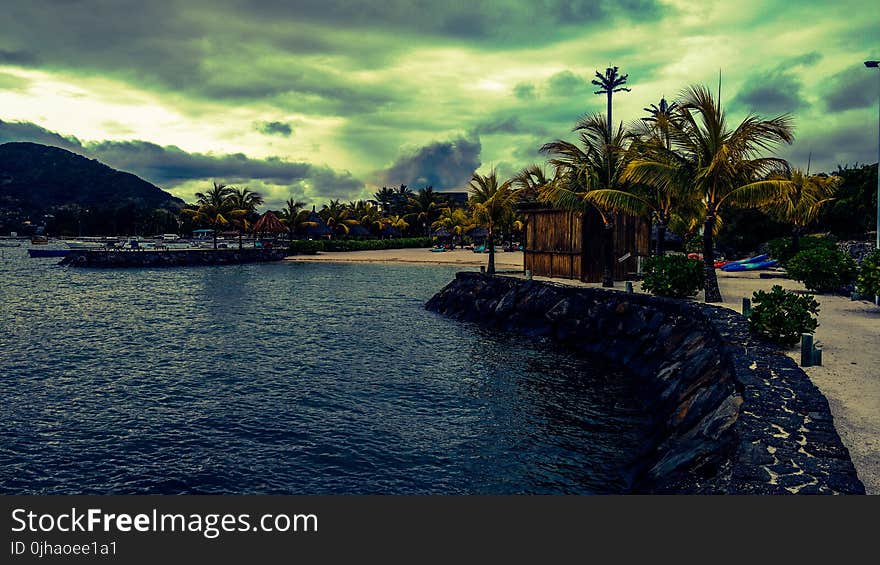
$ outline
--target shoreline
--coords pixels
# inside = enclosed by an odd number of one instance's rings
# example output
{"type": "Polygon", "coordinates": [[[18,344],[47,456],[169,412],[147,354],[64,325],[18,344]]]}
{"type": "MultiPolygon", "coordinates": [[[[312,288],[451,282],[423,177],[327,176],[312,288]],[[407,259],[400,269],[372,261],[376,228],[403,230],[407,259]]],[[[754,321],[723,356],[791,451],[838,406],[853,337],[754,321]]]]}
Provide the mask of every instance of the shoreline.
{"type": "MultiPolygon", "coordinates": [[[[847,297],[831,295],[814,295],[820,306],[819,323],[814,337],[823,349],[823,366],[803,369],[829,402],[837,430],[847,448],[868,494],[880,494],[880,405],[880,379],[876,375],[876,367],[880,366],[880,308],[867,301],[852,301],[847,297]]],[[[388,250],[322,253],[318,255],[285,257],[286,262],[313,262],[414,264],[444,266],[477,267],[486,264],[487,258],[466,249],[434,254],[427,249],[388,250]]],[[[801,283],[788,279],[760,279],[758,272],[726,273],[721,271],[718,278],[724,300],[719,306],[741,313],[741,299],[752,295],[755,290],[769,290],[776,284],[793,291],[805,291],[801,283]]],[[[498,271],[522,270],[522,252],[498,252],[495,257],[498,271]]],[[[534,277],[539,280],[574,286],[598,286],[571,280],[534,277]]],[[[797,361],[799,357],[799,348],[794,348],[782,352],[797,361]]],[[[616,290],[624,290],[621,283],[616,290]]],[[[702,301],[699,294],[695,301],[702,301]]],[[[640,286],[635,283],[636,293],[640,286]]]]}

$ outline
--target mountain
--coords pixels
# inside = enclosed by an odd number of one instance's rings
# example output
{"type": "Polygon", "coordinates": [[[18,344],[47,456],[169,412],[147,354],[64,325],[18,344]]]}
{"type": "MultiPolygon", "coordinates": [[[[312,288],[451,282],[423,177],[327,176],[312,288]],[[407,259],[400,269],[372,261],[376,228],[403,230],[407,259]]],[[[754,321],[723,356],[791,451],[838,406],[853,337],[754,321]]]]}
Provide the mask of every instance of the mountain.
{"type": "Polygon", "coordinates": [[[184,201],[133,174],[117,170],[99,162],[57,147],[27,142],[11,142],[0,145],[0,233],[11,231],[27,232],[29,226],[45,225],[48,231],[61,234],[83,234],[138,233],[144,231],[177,229],[176,220],[178,210],[184,205],[184,201]]]}
{"type": "Polygon", "coordinates": [[[83,207],[133,203],[152,208],[178,208],[184,205],[183,201],[133,174],[116,170],[104,164],[60,148],[27,142],[13,142],[0,145],[0,206],[16,205],[24,209],[46,209],[56,206],[75,204],[83,207]]]}

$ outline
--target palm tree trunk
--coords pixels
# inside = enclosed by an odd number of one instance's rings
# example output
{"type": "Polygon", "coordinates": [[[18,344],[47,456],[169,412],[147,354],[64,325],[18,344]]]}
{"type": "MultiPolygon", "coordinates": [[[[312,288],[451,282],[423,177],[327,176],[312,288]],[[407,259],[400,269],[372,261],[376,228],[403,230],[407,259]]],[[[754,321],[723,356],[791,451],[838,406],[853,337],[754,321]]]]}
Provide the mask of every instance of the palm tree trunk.
{"type": "Polygon", "coordinates": [[[215,229],[212,230],[213,242],[213,247],[216,251],[217,247],[217,230],[215,229]]]}
{"type": "Polygon", "coordinates": [[[791,250],[793,255],[800,251],[800,229],[798,226],[794,226],[792,232],[792,243],[791,250]]]}
{"type": "Polygon", "coordinates": [[[488,274],[495,274],[495,261],[494,238],[494,234],[490,231],[487,238],[489,248],[489,252],[488,265],[487,270],[488,274]]]}
{"type": "Polygon", "coordinates": [[[611,87],[610,89],[609,87],[607,95],[607,108],[608,128],[609,136],[613,137],[612,120],[612,97],[613,95],[611,87]]]}
{"type": "Polygon", "coordinates": [[[657,239],[655,249],[655,255],[660,256],[664,255],[665,251],[665,238],[667,230],[667,222],[663,220],[658,221],[657,239]]]}
{"type": "Polygon", "coordinates": [[[602,286],[610,288],[614,286],[614,223],[610,221],[605,223],[603,231],[603,275],[602,286]]]}
{"type": "Polygon", "coordinates": [[[707,215],[704,223],[703,244],[703,255],[705,279],[705,302],[710,303],[722,302],[722,298],[714,265],[714,255],[713,232],[715,221],[715,217],[714,212],[710,211],[707,215]]]}
{"type": "Polygon", "coordinates": [[[239,230],[239,249],[240,251],[243,247],[242,236],[242,232],[243,231],[239,230]]]}

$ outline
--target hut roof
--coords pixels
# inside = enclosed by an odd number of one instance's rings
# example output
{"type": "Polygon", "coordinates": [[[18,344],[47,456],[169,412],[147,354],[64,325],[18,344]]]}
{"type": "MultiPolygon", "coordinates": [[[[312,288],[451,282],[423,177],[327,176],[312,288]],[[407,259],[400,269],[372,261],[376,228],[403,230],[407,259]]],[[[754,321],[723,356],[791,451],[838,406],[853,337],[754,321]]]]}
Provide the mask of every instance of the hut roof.
{"type": "Polygon", "coordinates": [[[313,208],[306,221],[304,227],[304,231],[308,237],[320,237],[330,235],[332,234],[332,230],[328,227],[322,218],[318,215],[313,206],[313,208]]]}
{"type": "Polygon", "coordinates": [[[284,233],[288,231],[287,227],[270,211],[266,211],[256,222],[253,227],[253,232],[284,233]]]}

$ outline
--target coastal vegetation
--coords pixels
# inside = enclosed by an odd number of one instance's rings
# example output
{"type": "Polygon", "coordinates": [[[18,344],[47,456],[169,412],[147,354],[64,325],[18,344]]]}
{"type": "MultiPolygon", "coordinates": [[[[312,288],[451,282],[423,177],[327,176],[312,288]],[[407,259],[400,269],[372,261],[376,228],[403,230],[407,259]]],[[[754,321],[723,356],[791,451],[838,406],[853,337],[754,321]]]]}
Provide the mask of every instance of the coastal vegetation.
{"type": "Polygon", "coordinates": [[[880,296],[880,250],[876,250],[864,258],[860,266],[857,283],[857,288],[858,292],[865,296],[880,296]]]}
{"type": "Polygon", "coordinates": [[[836,292],[855,281],[857,274],[857,266],[852,257],[836,248],[820,246],[800,251],[787,261],[786,270],[789,276],[795,280],[802,282],[807,289],[819,293],[825,293],[836,292]]]}
{"type": "Polygon", "coordinates": [[[656,255],[645,259],[645,273],[641,288],[654,295],[678,298],[693,297],[704,288],[705,280],[704,272],[700,262],[689,258],[683,255],[656,255]]]}
{"type": "Polygon", "coordinates": [[[812,296],[799,294],[791,291],[783,290],[781,286],[775,284],[769,293],[762,290],[754,292],[752,300],[753,306],[749,319],[749,326],[752,331],[780,345],[787,346],[793,346],[800,340],[801,334],[806,333],[812,334],[819,325],[816,317],[819,311],[819,304],[812,296]]]}

